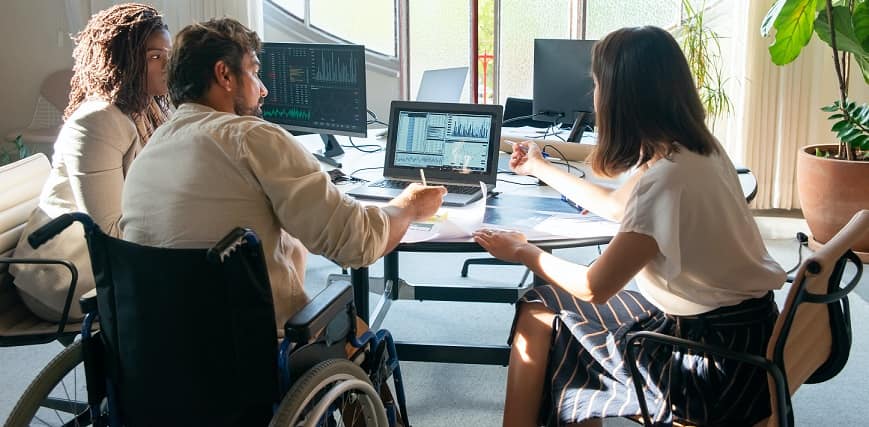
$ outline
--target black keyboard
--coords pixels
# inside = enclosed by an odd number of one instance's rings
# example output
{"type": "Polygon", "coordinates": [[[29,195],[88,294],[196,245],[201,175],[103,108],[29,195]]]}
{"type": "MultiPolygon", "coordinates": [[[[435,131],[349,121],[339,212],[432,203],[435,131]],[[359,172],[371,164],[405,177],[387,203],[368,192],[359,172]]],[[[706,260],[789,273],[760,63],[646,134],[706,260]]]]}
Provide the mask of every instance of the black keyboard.
{"type": "MultiPolygon", "coordinates": [[[[383,180],[369,184],[371,187],[375,187],[397,189],[403,189],[408,186],[411,182],[396,180],[383,180]]],[[[442,185],[447,189],[448,193],[459,194],[473,194],[478,191],[480,191],[480,187],[474,186],[448,185],[442,185]]]]}

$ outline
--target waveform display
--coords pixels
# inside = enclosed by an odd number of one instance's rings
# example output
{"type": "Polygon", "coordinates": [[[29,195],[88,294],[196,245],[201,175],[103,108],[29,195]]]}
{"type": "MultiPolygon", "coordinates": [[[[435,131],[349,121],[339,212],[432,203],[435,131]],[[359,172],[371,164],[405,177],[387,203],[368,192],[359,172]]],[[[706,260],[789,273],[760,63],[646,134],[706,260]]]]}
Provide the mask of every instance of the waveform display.
{"type": "Polygon", "coordinates": [[[490,127],[490,117],[453,116],[450,136],[456,138],[465,138],[488,139],[490,127]]]}
{"type": "Polygon", "coordinates": [[[322,82],[329,82],[355,85],[357,81],[357,74],[355,53],[351,52],[331,52],[321,51],[319,55],[319,60],[315,65],[316,72],[313,79],[322,82]]]}
{"type": "Polygon", "coordinates": [[[270,108],[264,105],[263,110],[263,119],[274,118],[286,118],[298,120],[310,120],[311,114],[309,110],[297,108],[270,108]]]}

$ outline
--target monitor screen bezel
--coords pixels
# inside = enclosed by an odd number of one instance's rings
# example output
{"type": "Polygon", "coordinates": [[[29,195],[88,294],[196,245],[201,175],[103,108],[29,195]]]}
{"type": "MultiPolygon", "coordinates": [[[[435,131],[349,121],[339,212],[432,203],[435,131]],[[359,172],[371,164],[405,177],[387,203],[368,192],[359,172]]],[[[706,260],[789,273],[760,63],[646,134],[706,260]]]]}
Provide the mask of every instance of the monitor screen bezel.
{"type": "Polygon", "coordinates": [[[394,166],[397,141],[398,118],[401,111],[462,114],[483,114],[492,116],[490,128],[486,170],[480,173],[462,174],[451,171],[442,171],[435,168],[424,168],[427,179],[432,181],[447,180],[458,183],[474,184],[482,181],[488,185],[494,186],[497,179],[498,153],[500,147],[501,125],[503,118],[503,106],[494,104],[439,103],[435,102],[392,101],[390,108],[390,117],[385,156],[384,171],[384,176],[411,179],[419,179],[419,167],[394,166]]]}
{"type": "MultiPolygon", "coordinates": [[[[286,48],[335,47],[358,50],[363,59],[363,64],[361,76],[361,96],[367,112],[367,102],[366,57],[365,45],[355,44],[325,43],[283,42],[262,42],[262,48],[257,54],[262,55],[267,47],[278,46],[286,48]]],[[[366,114],[364,130],[354,131],[339,129],[283,123],[264,118],[263,119],[269,122],[277,125],[291,132],[325,134],[361,137],[363,138],[367,137],[367,116],[366,114]]]]}
{"type": "Polygon", "coordinates": [[[535,39],[534,44],[532,113],[536,116],[533,119],[552,122],[559,121],[564,124],[573,124],[578,112],[594,113],[594,84],[591,72],[591,58],[593,46],[598,40],[558,39],[535,39]],[[548,112],[565,113],[562,117],[546,114],[548,112]]]}

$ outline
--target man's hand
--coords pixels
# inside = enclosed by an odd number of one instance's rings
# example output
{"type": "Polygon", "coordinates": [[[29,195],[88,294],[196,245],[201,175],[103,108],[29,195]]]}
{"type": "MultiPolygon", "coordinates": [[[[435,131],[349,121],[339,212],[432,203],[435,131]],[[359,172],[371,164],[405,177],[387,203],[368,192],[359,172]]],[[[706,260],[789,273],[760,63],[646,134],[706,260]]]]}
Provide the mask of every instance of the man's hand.
{"type": "Polygon", "coordinates": [[[495,257],[505,261],[512,262],[522,263],[520,256],[520,251],[524,248],[531,246],[523,233],[514,231],[503,231],[482,229],[475,232],[473,236],[475,241],[495,257]]]}
{"type": "Polygon", "coordinates": [[[516,174],[523,175],[534,175],[534,169],[536,165],[545,162],[540,149],[536,143],[528,141],[513,142],[513,151],[509,163],[511,168],[516,174]]]}
{"type": "Polygon", "coordinates": [[[436,214],[442,203],[443,197],[447,192],[445,187],[441,186],[426,186],[416,183],[411,183],[401,194],[390,201],[389,205],[404,209],[410,209],[413,213],[413,221],[430,218],[436,214]]]}

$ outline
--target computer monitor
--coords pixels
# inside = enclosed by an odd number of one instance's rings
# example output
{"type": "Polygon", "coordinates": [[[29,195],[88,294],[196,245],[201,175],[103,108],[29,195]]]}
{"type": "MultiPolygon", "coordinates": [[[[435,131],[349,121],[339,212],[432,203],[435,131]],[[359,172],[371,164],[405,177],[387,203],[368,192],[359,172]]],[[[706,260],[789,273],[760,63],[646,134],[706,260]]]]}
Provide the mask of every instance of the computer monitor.
{"type": "Polygon", "coordinates": [[[326,146],[323,155],[317,157],[322,161],[340,167],[331,157],[341,155],[343,151],[333,135],[367,137],[367,120],[365,70],[365,51],[363,45],[265,42],[260,57],[261,64],[260,75],[269,92],[262,107],[264,119],[282,126],[291,131],[321,134],[326,146]]]}
{"type": "Polygon", "coordinates": [[[456,103],[460,100],[467,76],[468,72],[468,67],[460,67],[424,70],[415,101],[430,102],[441,102],[456,103]]]}
{"type": "Polygon", "coordinates": [[[594,103],[593,98],[594,86],[591,70],[591,53],[595,40],[549,39],[534,39],[533,91],[533,111],[537,120],[544,120],[556,123],[573,124],[569,139],[577,143],[587,126],[593,126],[594,103]]]}

